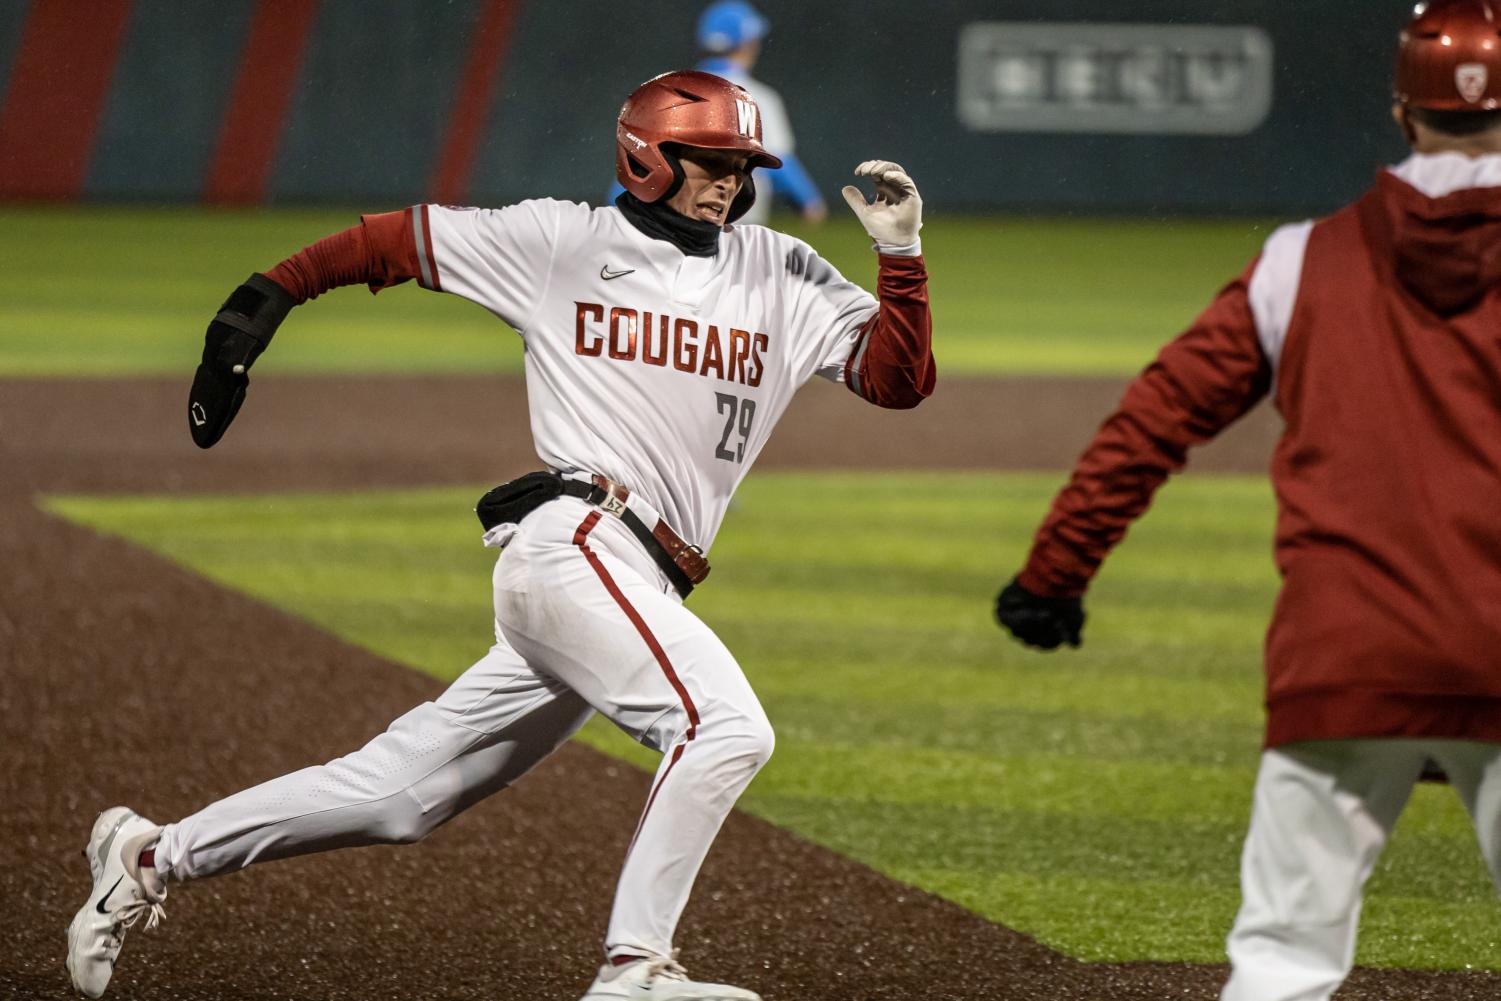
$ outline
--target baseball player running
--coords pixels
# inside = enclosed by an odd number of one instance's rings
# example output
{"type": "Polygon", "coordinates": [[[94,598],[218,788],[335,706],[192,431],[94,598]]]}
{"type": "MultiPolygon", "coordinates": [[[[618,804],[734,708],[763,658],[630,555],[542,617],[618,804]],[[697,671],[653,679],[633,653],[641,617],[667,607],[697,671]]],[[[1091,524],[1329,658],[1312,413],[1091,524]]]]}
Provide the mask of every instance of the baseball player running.
{"type": "Polygon", "coordinates": [[[1081,597],[1100,564],[1191,447],[1210,438],[1269,394],[1287,423],[1270,466],[1278,504],[1276,556],[1283,583],[1265,645],[1268,723],[1241,868],[1243,902],[1227,943],[1232,968],[1223,1001],[1324,1001],[1344,982],[1353,961],[1362,890],[1417,779],[1431,760],[1441,766],[1474,821],[1484,859],[1501,887],[1501,534],[1495,506],[1501,491],[1501,138],[1501,5],[1495,0],[1435,0],[1419,5],[1399,44],[1394,115],[1415,151],[1360,200],[1323,220],[1284,226],[1270,235],[1261,254],[1129,387],[1053,503],[1022,571],[997,597],[997,617],[1017,638],[1036,647],[1078,646],[1085,617],[1081,597]]]}
{"type": "Polygon", "coordinates": [[[90,998],[104,993],[126,931],[144,916],[150,928],[171,885],[237,870],[253,863],[353,845],[414,842],[480,799],[505,788],[568,739],[596,710],[663,757],[625,859],[605,940],[606,960],[584,998],[662,1001],[754,1001],[750,990],[689,980],[673,949],[674,930],[702,862],[726,814],[773,750],[772,727],[733,655],[682,601],[709,572],[706,556],[731,497],[798,388],[816,374],[881,407],[910,409],[933,391],[935,378],[917,188],[897,164],[870,160],[855,170],[876,186],[874,203],[849,186],[844,195],[876,245],[879,299],[847,280],[805,243],[758,226],[734,225],[755,198],[751,169],[779,163],[763,146],[758,108],[746,90],[708,73],[685,71],[658,76],[629,95],[617,125],[617,173],[627,192],[605,209],[540,198],[495,210],[424,205],[363,218],[359,226],[322,240],[237,288],[209,328],[189,407],[190,430],[203,448],[219,440],[243,401],[250,367],[290,308],[336,286],[364,283],[375,291],[415,278],[424,288],[456,294],[488,308],[522,334],[533,438],[544,469],[492,491],[479,503],[486,544],[502,551],[493,576],[495,644],[436,701],[416,707],[358,751],[240,792],[164,827],[120,806],[99,815],[86,847],[94,887],[69,929],[67,966],[75,986],[90,998]]]}

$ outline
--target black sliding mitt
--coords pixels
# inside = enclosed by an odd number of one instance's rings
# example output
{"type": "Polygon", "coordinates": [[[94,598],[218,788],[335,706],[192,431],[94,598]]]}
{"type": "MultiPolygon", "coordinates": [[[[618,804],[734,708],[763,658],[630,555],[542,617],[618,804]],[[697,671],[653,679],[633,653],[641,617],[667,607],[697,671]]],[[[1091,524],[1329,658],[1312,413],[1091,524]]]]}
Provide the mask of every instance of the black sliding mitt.
{"type": "Polygon", "coordinates": [[[245,398],[250,367],[269,344],[277,328],[295,304],[288,292],[270,278],[258,273],[252,275],[229,296],[207,329],[203,354],[193,380],[188,407],[189,430],[196,445],[205,450],[218,442],[233,420],[245,398]]]}

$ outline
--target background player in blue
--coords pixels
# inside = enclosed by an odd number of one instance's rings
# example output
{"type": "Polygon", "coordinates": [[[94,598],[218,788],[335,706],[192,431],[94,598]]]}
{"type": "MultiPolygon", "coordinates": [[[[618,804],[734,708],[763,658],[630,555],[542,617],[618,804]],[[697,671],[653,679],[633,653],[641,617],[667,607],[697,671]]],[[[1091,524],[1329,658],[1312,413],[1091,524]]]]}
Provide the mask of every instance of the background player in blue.
{"type": "MultiPolygon", "coordinates": [[[[749,91],[759,107],[765,148],[783,162],[780,168],[760,168],[757,176],[770,183],[772,196],[790,203],[806,221],[823,221],[828,209],[809,173],[796,156],[794,135],[780,94],[770,86],[750,75],[769,31],[769,21],[745,0],[720,0],[703,9],[696,28],[696,42],[701,55],[695,68],[725,78],[749,91]]],[[[740,221],[766,225],[773,200],[762,195],[740,221]]],[[[608,197],[612,203],[624,189],[616,182],[608,197]]]]}
{"type": "MultiPolygon", "coordinates": [[[[817,221],[825,217],[827,208],[812,179],[795,154],[795,140],[782,99],[775,89],[750,75],[769,30],[769,23],[754,7],[742,0],[721,0],[705,8],[698,22],[696,38],[702,56],[696,68],[728,79],[749,91],[759,106],[763,122],[763,139],[768,150],[781,159],[782,168],[763,172],[771,180],[772,194],[792,203],[805,219],[817,221]]],[[[760,204],[761,216],[757,219],[754,207],[747,222],[764,223],[771,207],[769,198],[760,204]]]]}

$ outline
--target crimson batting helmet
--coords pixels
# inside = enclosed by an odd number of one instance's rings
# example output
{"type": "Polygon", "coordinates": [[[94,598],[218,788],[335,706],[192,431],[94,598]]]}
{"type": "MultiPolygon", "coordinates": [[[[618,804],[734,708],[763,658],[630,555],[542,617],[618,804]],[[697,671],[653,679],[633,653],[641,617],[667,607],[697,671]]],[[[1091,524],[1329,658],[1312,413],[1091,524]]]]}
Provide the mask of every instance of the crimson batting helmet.
{"type": "Polygon", "coordinates": [[[1400,35],[1394,91],[1396,100],[1406,106],[1437,111],[1490,111],[1501,107],[1501,0],[1434,0],[1416,5],[1410,22],[1400,35]]]}
{"type": "MultiPolygon", "coordinates": [[[[782,162],[762,146],[760,111],[747,90],[721,77],[701,71],[679,71],[662,74],[640,85],[623,104],[617,121],[616,177],[628,192],[649,204],[671,197],[683,182],[682,168],[672,149],[674,145],[726,150],[739,150],[750,154],[748,169],[760,166],[779,168],[782,162]]],[[[748,175],[728,214],[728,222],[740,218],[755,199],[755,186],[748,175]]]]}

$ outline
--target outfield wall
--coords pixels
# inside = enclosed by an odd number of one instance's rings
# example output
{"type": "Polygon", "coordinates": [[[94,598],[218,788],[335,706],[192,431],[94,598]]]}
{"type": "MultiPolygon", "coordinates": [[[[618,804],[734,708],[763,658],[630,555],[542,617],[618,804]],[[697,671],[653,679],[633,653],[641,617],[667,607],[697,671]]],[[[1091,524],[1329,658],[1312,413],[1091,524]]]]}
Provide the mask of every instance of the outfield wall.
{"type": "MultiPolygon", "coordinates": [[[[699,1],[533,0],[7,0],[0,13],[0,198],[30,200],[134,200],[233,203],[340,202],[380,208],[417,201],[496,203],[543,194],[597,201],[612,177],[613,118],[624,95],[643,77],[693,60],[692,26],[699,1]]],[[[992,0],[809,2],[760,0],[773,32],[757,73],[783,90],[800,139],[799,152],[829,197],[860,159],[879,155],[902,161],[919,178],[928,204],[941,210],[1295,214],[1327,210],[1361,191],[1378,165],[1400,157],[1403,145],[1387,117],[1391,50],[1409,6],[1404,0],[1139,0],[1128,7],[1115,0],[992,0]]]]}

